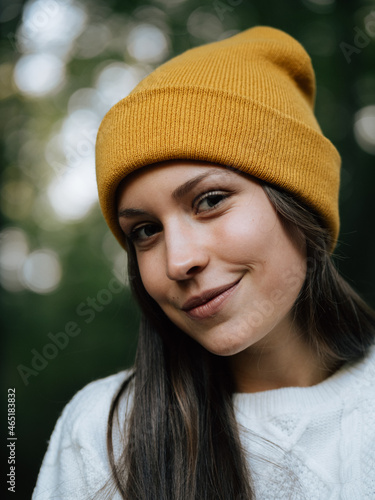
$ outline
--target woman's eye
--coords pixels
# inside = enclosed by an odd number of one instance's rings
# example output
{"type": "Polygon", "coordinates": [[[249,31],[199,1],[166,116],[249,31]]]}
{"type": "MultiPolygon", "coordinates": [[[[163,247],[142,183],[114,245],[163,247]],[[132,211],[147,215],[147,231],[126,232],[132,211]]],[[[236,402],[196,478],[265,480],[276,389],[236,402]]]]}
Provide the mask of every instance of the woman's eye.
{"type": "Polygon", "coordinates": [[[228,197],[228,194],[221,192],[211,192],[204,195],[199,199],[198,200],[196,204],[196,210],[197,212],[208,211],[215,208],[218,205],[225,199],[228,197]]]}
{"type": "Polygon", "coordinates": [[[160,231],[159,227],[155,224],[145,224],[145,225],[134,228],[131,232],[129,236],[129,238],[133,241],[144,241],[156,234],[156,233],[160,231]]]}

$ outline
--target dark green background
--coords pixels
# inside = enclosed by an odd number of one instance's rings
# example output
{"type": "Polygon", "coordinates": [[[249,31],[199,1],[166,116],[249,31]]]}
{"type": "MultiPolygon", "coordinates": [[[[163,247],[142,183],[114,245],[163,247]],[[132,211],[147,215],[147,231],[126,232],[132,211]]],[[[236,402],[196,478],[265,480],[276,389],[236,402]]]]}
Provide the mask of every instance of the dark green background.
{"type": "MultiPolygon", "coordinates": [[[[7,387],[16,387],[17,411],[16,415],[17,455],[16,481],[18,498],[29,498],[53,427],[62,409],[76,391],[92,380],[107,375],[131,365],[135,351],[138,313],[127,289],[120,293],[88,324],[76,312],[77,306],[106,287],[112,277],[111,264],[103,254],[102,241],[108,231],[97,206],[83,221],[48,234],[28,216],[15,220],[2,212],[3,227],[21,227],[36,248],[43,242],[61,256],[63,275],[59,288],[52,293],[42,295],[27,290],[11,293],[1,288],[3,329],[2,366],[4,383],[2,397],[5,411],[7,387]],[[62,331],[68,321],[76,321],[82,331],[36,376],[31,376],[26,387],[16,369],[19,364],[30,366],[33,348],[39,352],[48,341],[47,334],[62,331]]],[[[323,130],[339,150],[343,159],[343,171],[341,191],[341,227],[340,240],[336,251],[340,271],[371,304],[375,306],[375,266],[373,257],[375,248],[374,220],[375,208],[375,156],[365,152],[358,146],[353,134],[354,114],[364,106],[375,105],[375,21],[372,28],[372,39],[347,61],[340,46],[344,42],[355,47],[355,29],[365,30],[364,18],[375,10],[375,2],[336,2],[240,0],[202,1],[186,0],[173,8],[173,2],[112,0],[107,2],[84,1],[90,16],[98,23],[110,13],[125,13],[137,22],[142,21],[139,6],[151,5],[165,12],[171,46],[170,56],[206,41],[191,35],[186,28],[186,20],[197,7],[222,18],[223,31],[247,28],[258,24],[269,25],[286,31],[301,41],[311,55],[317,76],[317,93],[316,112],[323,130]]],[[[54,122],[65,116],[68,99],[78,88],[90,86],[93,73],[98,64],[109,59],[123,61],[119,55],[105,51],[97,57],[83,60],[73,59],[68,63],[68,78],[64,87],[54,96],[35,98],[23,96],[11,82],[1,81],[7,91],[3,92],[0,107],[2,138],[9,124],[29,122],[36,126],[42,143],[54,122]]],[[[2,63],[14,65],[21,55],[12,41],[21,17],[21,5],[17,16],[1,24],[2,31],[0,49],[2,63]]],[[[10,178],[19,179],[24,175],[17,163],[17,144],[11,147],[2,140],[2,183],[10,178]]],[[[36,150],[31,169],[38,160],[45,163],[42,153],[36,150]]],[[[2,443],[5,449],[7,427],[3,419],[2,443]]],[[[3,2],[2,10],[14,2],[3,2]]],[[[43,189],[43,184],[36,183],[35,189],[43,189]]],[[[16,199],[14,204],[22,204],[24,200],[16,199]]]]}

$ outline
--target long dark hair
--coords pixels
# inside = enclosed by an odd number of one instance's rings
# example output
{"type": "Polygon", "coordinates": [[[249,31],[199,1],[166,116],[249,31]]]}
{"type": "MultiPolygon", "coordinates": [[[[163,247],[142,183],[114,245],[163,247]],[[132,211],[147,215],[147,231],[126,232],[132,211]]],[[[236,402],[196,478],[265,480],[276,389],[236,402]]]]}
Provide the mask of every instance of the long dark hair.
{"type": "MultiPolygon", "coordinates": [[[[250,500],[255,498],[246,453],[242,448],[232,402],[235,389],[226,358],[211,354],[172,323],[145,290],[140,275],[133,245],[128,240],[129,274],[132,290],[140,305],[143,316],[140,327],[137,352],[133,374],[124,382],[112,403],[108,423],[107,442],[114,484],[125,500],[250,500]],[[115,460],[113,446],[113,428],[120,401],[125,392],[132,393],[132,408],[124,426],[124,446],[122,454],[115,460]]],[[[375,314],[339,274],[334,265],[329,250],[331,244],[329,233],[315,213],[290,194],[269,185],[262,186],[282,221],[291,231],[305,237],[307,252],[307,271],[305,281],[294,307],[294,318],[298,323],[308,342],[315,350],[324,365],[333,371],[345,362],[361,359],[374,341],[375,329],[375,314]]]]}

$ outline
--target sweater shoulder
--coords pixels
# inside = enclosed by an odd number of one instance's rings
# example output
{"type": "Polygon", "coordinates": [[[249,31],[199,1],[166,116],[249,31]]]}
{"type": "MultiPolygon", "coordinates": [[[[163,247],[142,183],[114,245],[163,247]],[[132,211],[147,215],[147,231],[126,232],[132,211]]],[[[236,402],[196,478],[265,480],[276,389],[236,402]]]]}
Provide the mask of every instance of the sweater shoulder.
{"type": "Polygon", "coordinates": [[[125,370],[104,378],[93,381],[86,385],[75,394],[65,407],[60,418],[71,428],[79,422],[89,425],[95,424],[99,425],[106,421],[112,401],[115,396],[124,382],[131,377],[133,370],[125,370]]]}
{"type": "MultiPolygon", "coordinates": [[[[104,378],[96,380],[88,384],[78,391],[67,404],[57,422],[49,444],[49,448],[59,447],[61,449],[74,446],[77,449],[84,450],[91,455],[103,457],[107,455],[106,448],[106,438],[108,423],[108,418],[112,401],[124,382],[132,375],[132,370],[126,370],[104,378]]],[[[121,396],[120,404],[121,410],[124,404],[128,405],[132,398],[132,393],[129,389],[121,396]]],[[[126,419],[126,412],[123,413],[126,419]]]]}
{"type": "MultiPolygon", "coordinates": [[[[73,500],[77,498],[96,498],[96,493],[106,484],[111,473],[107,449],[107,439],[108,417],[113,399],[127,379],[132,375],[132,371],[128,370],[90,383],[76,393],[65,407],[54,428],[39,474],[37,483],[33,495],[33,499],[44,500],[52,498],[63,498],[67,500],[73,500]]],[[[132,389],[123,392],[120,401],[120,407],[132,400],[132,389]]],[[[126,412],[122,413],[126,420],[126,412]]],[[[118,439],[120,446],[122,440],[118,439]]]]}
{"type": "Polygon", "coordinates": [[[375,343],[370,349],[364,359],[356,363],[350,364],[347,369],[357,380],[357,385],[364,386],[372,386],[375,380],[375,343]]]}

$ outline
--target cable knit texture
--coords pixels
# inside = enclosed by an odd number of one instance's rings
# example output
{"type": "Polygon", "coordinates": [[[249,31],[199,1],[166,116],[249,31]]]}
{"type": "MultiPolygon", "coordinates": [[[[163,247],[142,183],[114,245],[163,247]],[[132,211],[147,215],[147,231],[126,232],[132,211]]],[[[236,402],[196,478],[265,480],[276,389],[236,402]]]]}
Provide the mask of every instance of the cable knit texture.
{"type": "Polygon", "coordinates": [[[318,212],[331,234],[333,248],[339,231],[338,201],[340,157],[333,145],[322,133],[314,115],[315,77],[310,58],[302,46],[294,38],[279,30],[268,27],[254,27],[227,39],[191,49],[163,64],[139,83],[129,96],[117,103],[105,116],[99,129],[96,146],[97,183],[102,211],[109,226],[121,244],[126,247],[124,236],[118,222],[115,197],[118,184],[130,173],[146,165],[173,159],[186,159],[206,161],[233,167],[279,187],[294,194],[318,212]]]}
{"type": "MultiPolygon", "coordinates": [[[[252,394],[234,394],[234,406],[243,444],[248,453],[248,458],[255,482],[257,500],[375,500],[375,348],[364,361],[347,365],[321,384],[307,388],[287,388],[252,394]]],[[[33,500],[88,500],[104,498],[99,490],[105,485],[111,475],[106,449],[106,430],[109,407],[113,396],[129,372],[122,372],[107,378],[91,383],[79,392],[65,408],[53,432],[39,475],[37,484],[33,494],[33,500]]],[[[126,418],[131,400],[131,395],[121,401],[120,414],[126,418]]],[[[119,454],[122,445],[118,429],[115,435],[115,454],[119,454]]],[[[108,498],[116,500],[121,498],[114,492],[108,498]]]]}

